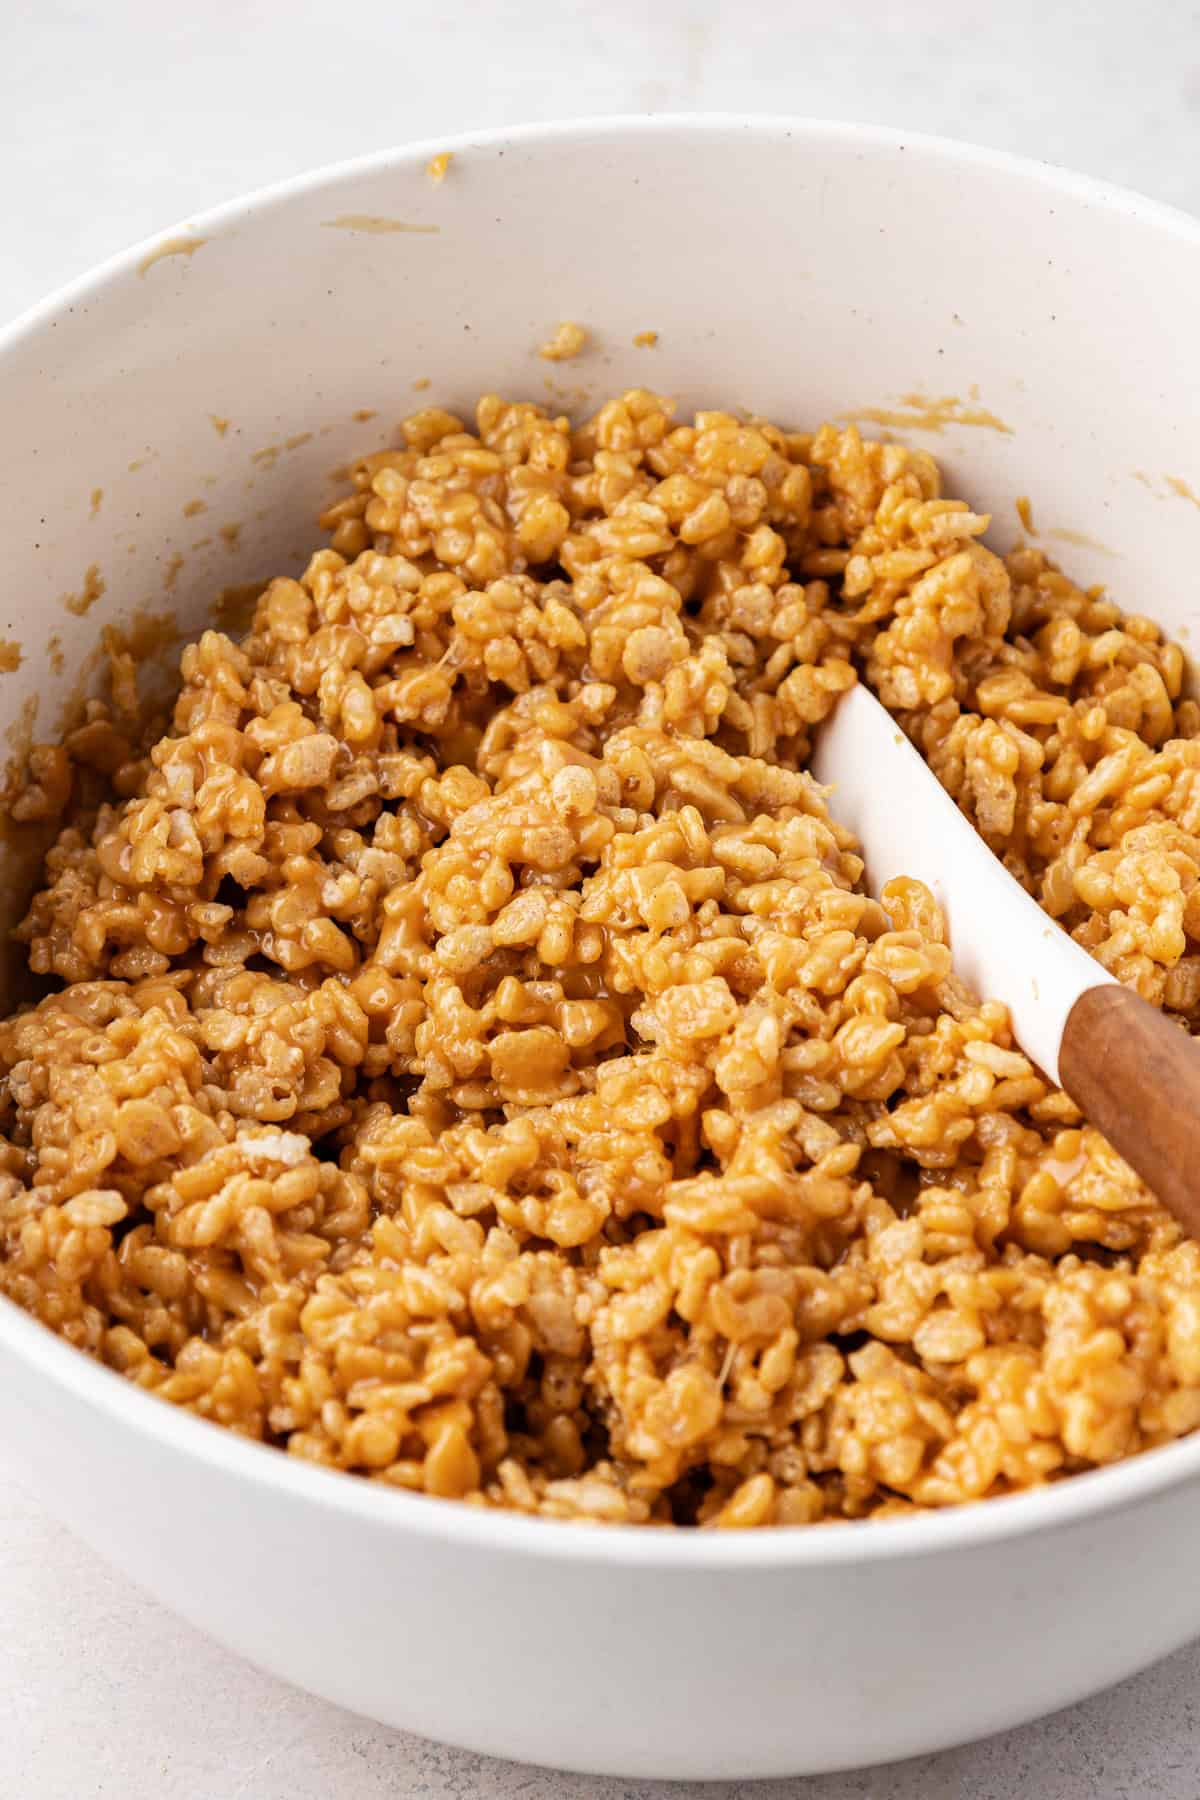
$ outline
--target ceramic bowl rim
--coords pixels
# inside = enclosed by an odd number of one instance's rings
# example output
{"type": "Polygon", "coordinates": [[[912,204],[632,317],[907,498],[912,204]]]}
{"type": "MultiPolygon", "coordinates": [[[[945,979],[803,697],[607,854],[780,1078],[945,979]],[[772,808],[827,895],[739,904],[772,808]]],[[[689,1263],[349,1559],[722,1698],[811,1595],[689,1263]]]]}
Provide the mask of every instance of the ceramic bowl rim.
{"type": "MultiPolygon", "coordinates": [[[[961,1551],[1070,1525],[1132,1506],[1200,1476],[1200,1433],[1047,1487],[911,1517],[732,1533],[606,1527],[538,1518],[412,1494],[304,1462],[167,1404],[71,1346],[7,1299],[0,1299],[0,1350],[41,1370],[61,1391],[144,1439],[260,1491],[389,1530],[528,1559],[727,1574],[734,1571],[821,1568],[961,1551]]],[[[1200,249],[1200,219],[1119,186],[1011,153],[917,132],[817,118],[720,112],[647,115],[632,113],[494,128],[408,143],[328,165],[255,189],[124,250],[64,285],[0,328],[0,360],[105,289],[131,276],[163,241],[181,232],[208,237],[343,181],[422,164],[437,154],[592,141],[598,146],[623,138],[756,136],[768,142],[795,139],[881,157],[912,151],[915,158],[1007,176],[1033,190],[1141,221],[1200,249]]]]}

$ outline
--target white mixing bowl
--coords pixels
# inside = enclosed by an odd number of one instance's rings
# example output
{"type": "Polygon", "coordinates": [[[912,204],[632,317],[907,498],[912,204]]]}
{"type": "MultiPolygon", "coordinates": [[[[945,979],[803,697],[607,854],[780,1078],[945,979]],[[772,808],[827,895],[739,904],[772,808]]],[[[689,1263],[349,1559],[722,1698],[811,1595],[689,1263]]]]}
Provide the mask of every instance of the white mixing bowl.
{"type": "MultiPolygon", "coordinates": [[[[835,124],[666,117],[521,130],[408,149],[286,185],[198,220],[185,235],[123,255],[0,335],[2,637],[21,643],[25,661],[0,679],[0,726],[51,732],[103,623],[166,607],[196,629],[217,589],[298,565],[337,462],[385,442],[396,418],[427,399],[466,406],[488,388],[574,406],[637,382],[697,404],[740,405],[798,425],[869,407],[944,418],[977,420],[906,434],[942,455],[957,489],[994,512],[997,543],[1016,535],[1015,496],[1031,495],[1038,525],[1074,573],[1185,635],[1200,608],[1200,418],[1200,225],[1100,185],[987,152],[835,124]],[[590,326],[594,345],[578,362],[553,367],[534,353],[560,319],[590,326]],[[107,590],[83,619],[59,608],[95,563],[107,590]],[[430,155],[449,146],[456,157],[440,186],[425,173],[430,155]]],[[[1200,1631],[1200,1588],[1187,1577],[1200,1511],[1200,1437],[1038,1493],[898,1522],[740,1534],[636,1531],[531,1521],[396,1493],[255,1446],[148,1397],[0,1302],[0,1429],[48,1507],[163,1602],[264,1668],[371,1717],[491,1753],[624,1776],[748,1776],[828,1769],[913,1754],[1021,1722],[1126,1676],[1200,1631]]],[[[6,906],[20,912],[22,873],[8,871],[6,906]]]]}

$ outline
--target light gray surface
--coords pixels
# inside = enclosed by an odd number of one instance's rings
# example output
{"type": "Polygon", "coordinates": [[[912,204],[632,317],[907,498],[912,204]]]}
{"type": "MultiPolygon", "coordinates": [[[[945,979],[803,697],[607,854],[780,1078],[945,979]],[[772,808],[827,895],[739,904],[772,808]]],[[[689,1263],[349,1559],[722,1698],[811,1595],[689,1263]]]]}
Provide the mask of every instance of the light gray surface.
{"type": "MultiPolygon", "coordinates": [[[[991,1],[759,0],[752,6],[637,0],[358,0],[334,7],[283,0],[213,0],[188,8],[163,0],[108,0],[108,5],[0,0],[0,321],[113,251],[265,181],[402,140],[535,118],[643,110],[748,109],[861,119],[973,139],[1084,169],[1200,212],[1200,6],[1157,0],[1140,5],[991,1]]],[[[559,1776],[464,1755],[376,1727],[263,1677],[168,1616],[61,1531],[27,1498],[0,1445],[0,1794],[169,1800],[345,1796],[560,1800],[734,1800],[751,1786],[670,1787],[559,1776]]],[[[1107,1695],[988,1743],[875,1771],[754,1786],[754,1800],[1141,1800],[1193,1800],[1200,1788],[1200,1645],[1107,1695]]]]}
{"type": "MultiPolygon", "coordinates": [[[[779,1782],[661,1784],[570,1776],[466,1754],[375,1725],[259,1674],[153,1604],[0,1478],[0,1794],[50,1800],[200,1800],[489,1800],[1143,1800],[1194,1800],[1200,1788],[1200,1643],[1117,1689],[1042,1722],[969,1747],[871,1770],[779,1782]]],[[[550,1685],[533,1703],[553,1705],[550,1685]]]]}

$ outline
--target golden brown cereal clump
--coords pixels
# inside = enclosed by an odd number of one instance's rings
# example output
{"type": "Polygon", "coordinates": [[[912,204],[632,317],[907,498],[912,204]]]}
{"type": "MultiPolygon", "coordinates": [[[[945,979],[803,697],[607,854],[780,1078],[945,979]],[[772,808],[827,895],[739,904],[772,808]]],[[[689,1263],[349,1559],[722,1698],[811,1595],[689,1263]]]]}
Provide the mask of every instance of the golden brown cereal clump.
{"type": "Polygon", "coordinates": [[[539,353],[544,359],[554,361],[569,360],[578,354],[586,345],[588,334],[584,327],[573,321],[564,321],[559,323],[554,335],[541,346],[539,353]]]}
{"type": "Polygon", "coordinates": [[[677,425],[670,402],[638,389],[581,425],[485,396],[473,427],[435,408],[406,420],[397,448],[362,460],[303,577],[270,583],[241,644],[210,631],[184,652],[171,727],[143,753],[98,704],[64,746],[38,748],[20,816],[67,818],[20,933],[47,997],[0,1025],[0,1291],[144,1388],[293,1454],[396,1486],[555,1517],[736,1527],[887,1515],[1023,1488],[1169,1440],[1200,1425],[1200,1256],[1110,1148],[1013,1046],[1004,1009],[961,988],[932,896],[910,880],[866,898],[859,855],[805,770],[813,730],[860,673],[875,687],[988,842],[1056,919],[1116,974],[1191,1026],[1200,1025],[1200,712],[1181,697],[1182,655],[1151,623],[1073,585],[1034,550],[1000,559],[979,542],[988,521],[945,497],[930,457],[826,426],[813,437],[711,411],[677,425]]]}

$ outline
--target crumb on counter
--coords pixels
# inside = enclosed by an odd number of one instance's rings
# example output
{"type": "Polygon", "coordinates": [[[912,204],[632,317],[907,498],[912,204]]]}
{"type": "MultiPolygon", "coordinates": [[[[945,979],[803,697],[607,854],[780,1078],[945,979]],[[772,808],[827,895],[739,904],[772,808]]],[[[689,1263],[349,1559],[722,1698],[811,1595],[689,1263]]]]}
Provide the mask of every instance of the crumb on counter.
{"type": "Polygon", "coordinates": [[[658,330],[644,330],[635,334],[632,340],[633,346],[641,348],[652,348],[658,345],[659,337],[658,330]]]}

